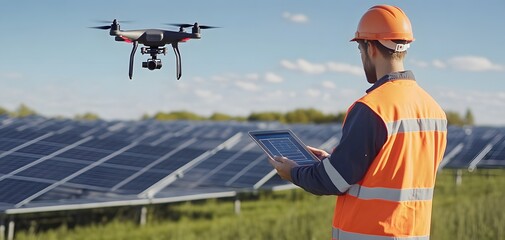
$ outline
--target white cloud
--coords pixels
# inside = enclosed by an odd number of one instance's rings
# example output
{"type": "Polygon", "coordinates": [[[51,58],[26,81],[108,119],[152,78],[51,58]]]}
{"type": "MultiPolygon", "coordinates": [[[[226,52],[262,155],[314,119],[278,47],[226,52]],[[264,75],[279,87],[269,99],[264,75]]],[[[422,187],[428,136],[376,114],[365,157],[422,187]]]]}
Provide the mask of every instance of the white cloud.
{"type": "Polygon", "coordinates": [[[499,111],[499,109],[505,109],[505,92],[501,91],[494,92],[490,91],[464,90],[442,89],[439,91],[434,93],[434,97],[445,110],[456,111],[462,114],[468,109],[470,109],[474,115],[477,124],[482,125],[504,125],[505,111],[499,111]]]}
{"type": "Polygon", "coordinates": [[[492,63],[490,60],[484,57],[474,56],[462,56],[458,57],[454,57],[450,59],[447,61],[450,66],[456,69],[466,71],[499,71],[504,70],[504,66],[492,63]]]}
{"type": "Polygon", "coordinates": [[[305,93],[306,93],[307,96],[315,98],[315,97],[319,97],[321,96],[321,92],[319,90],[310,88],[308,89],[307,89],[305,93]]]}
{"type": "Polygon", "coordinates": [[[235,84],[238,87],[243,90],[252,92],[257,91],[260,89],[255,83],[247,81],[236,81],[235,84]]]}
{"type": "Polygon", "coordinates": [[[194,81],[198,83],[201,83],[205,82],[205,78],[197,76],[193,78],[194,81]]]}
{"type": "Polygon", "coordinates": [[[306,15],[302,14],[294,14],[289,12],[285,12],[282,14],[283,18],[284,18],[292,22],[299,23],[305,23],[309,21],[308,17],[306,15]]]}
{"type": "Polygon", "coordinates": [[[457,56],[445,60],[435,59],[430,62],[423,61],[417,60],[411,60],[410,62],[415,65],[422,68],[429,67],[434,67],[438,69],[442,69],[451,68],[456,70],[465,71],[475,72],[492,71],[501,71],[505,70],[505,65],[496,64],[484,57],[478,56],[457,56]]]}
{"type": "Polygon", "coordinates": [[[218,94],[213,93],[212,91],[201,89],[197,89],[195,90],[194,91],[195,95],[207,101],[213,101],[222,99],[222,96],[218,94]]]}
{"type": "Polygon", "coordinates": [[[311,63],[306,60],[302,59],[297,59],[296,62],[291,62],[287,60],[282,60],[281,62],[281,66],[285,67],[287,69],[292,70],[296,70],[301,71],[305,73],[312,74],[318,74],[326,72],[327,70],[326,66],[323,64],[311,63]]]}
{"type": "Polygon", "coordinates": [[[364,75],[364,71],[363,71],[362,67],[352,65],[344,63],[332,62],[328,62],[327,65],[329,71],[337,72],[342,73],[346,73],[354,75],[360,76],[364,75]]]}
{"type": "Polygon", "coordinates": [[[418,67],[424,68],[429,67],[430,64],[428,62],[419,60],[410,60],[409,62],[414,65],[418,67]]]}
{"type": "Polygon", "coordinates": [[[446,63],[445,63],[442,61],[438,59],[436,59],[432,61],[432,65],[437,68],[442,69],[446,68],[446,63]]]}
{"type": "Polygon", "coordinates": [[[322,83],[321,81],[321,86],[322,84],[323,88],[330,89],[336,89],[336,87],[335,83],[334,83],[331,81],[323,81],[322,83]]]}
{"type": "Polygon", "coordinates": [[[328,72],[344,73],[359,76],[363,76],[364,74],[362,67],[349,64],[345,63],[336,62],[318,63],[313,63],[308,61],[304,59],[298,59],[295,61],[283,60],[280,62],[281,66],[289,70],[300,71],[309,74],[320,74],[328,72]]]}
{"type": "Polygon", "coordinates": [[[0,78],[4,78],[8,80],[20,80],[24,78],[23,74],[18,72],[6,72],[1,74],[0,73],[0,78]]]}
{"type": "Polygon", "coordinates": [[[297,69],[297,65],[294,63],[287,60],[281,60],[280,64],[285,68],[291,70],[295,70],[297,69]]]}
{"type": "Polygon", "coordinates": [[[267,72],[265,75],[265,79],[267,82],[276,83],[280,83],[284,81],[284,79],[280,76],[276,74],[271,72],[267,72]]]}
{"type": "Polygon", "coordinates": [[[212,80],[214,81],[223,83],[224,82],[228,82],[229,80],[229,78],[225,76],[219,75],[217,76],[212,76],[211,79],[212,80]]]}
{"type": "Polygon", "coordinates": [[[258,80],[259,78],[259,74],[255,73],[249,73],[251,74],[246,74],[245,77],[246,79],[253,80],[258,80]]]}

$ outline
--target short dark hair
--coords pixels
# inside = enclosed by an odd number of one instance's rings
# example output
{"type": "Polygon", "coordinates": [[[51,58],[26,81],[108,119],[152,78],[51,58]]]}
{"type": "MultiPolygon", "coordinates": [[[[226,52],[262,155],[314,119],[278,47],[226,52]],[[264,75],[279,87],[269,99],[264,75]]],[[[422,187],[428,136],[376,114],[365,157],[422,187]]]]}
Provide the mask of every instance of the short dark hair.
{"type": "MultiPolygon", "coordinates": [[[[381,54],[386,57],[389,57],[396,60],[402,60],[405,56],[407,52],[408,51],[398,52],[396,51],[388,48],[383,45],[377,40],[360,40],[362,39],[356,41],[360,44],[362,49],[367,50],[366,46],[368,41],[369,42],[375,45],[381,54]]],[[[405,44],[409,42],[402,40],[401,40],[391,40],[394,42],[400,44],[405,44]]]]}

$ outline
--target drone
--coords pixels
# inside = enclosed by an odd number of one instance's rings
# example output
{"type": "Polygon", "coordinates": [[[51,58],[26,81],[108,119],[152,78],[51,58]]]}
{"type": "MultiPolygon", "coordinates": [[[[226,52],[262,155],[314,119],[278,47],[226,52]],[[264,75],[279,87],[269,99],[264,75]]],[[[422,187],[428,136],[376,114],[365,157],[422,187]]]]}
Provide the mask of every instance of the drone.
{"type": "Polygon", "coordinates": [[[166,49],[164,46],[167,44],[171,44],[176,57],[176,76],[178,81],[182,77],[181,58],[178,46],[178,42],[185,42],[191,39],[201,39],[200,29],[205,29],[216,28],[218,27],[199,25],[198,23],[190,24],[166,24],[168,25],[179,26],[179,31],[174,31],[158,29],[123,30],[121,30],[118,22],[115,18],[111,25],[91,27],[92,28],[106,30],[110,30],[110,35],[115,37],[115,41],[130,43],[133,43],[133,47],[130,55],[129,70],[129,78],[132,79],[133,73],[134,56],[139,44],[142,44],[146,47],[141,47],[141,51],[142,55],[146,54],[150,54],[151,57],[146,62],[142,62],[142,68],[146,68],[150,70],[161,69],[162,65],[161,59],[157,58],[158,54],[166,55],[166,49]],[[192,27],[191,33],[184,32],[187,27],[192,27]]]}

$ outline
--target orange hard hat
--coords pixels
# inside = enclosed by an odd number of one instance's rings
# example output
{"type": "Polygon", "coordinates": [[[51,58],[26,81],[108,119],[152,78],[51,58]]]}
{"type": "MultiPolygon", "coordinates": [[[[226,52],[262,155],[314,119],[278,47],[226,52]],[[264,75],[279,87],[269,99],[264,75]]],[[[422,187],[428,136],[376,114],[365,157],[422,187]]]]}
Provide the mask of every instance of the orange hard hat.
{"type": "Polygon", "coordinates": [[[355,36],[351,41],[361,40],[405,40],[408,42],[414,41],[412,29],[410,21],[404,12],[398,7],[386,5],[378,5],[370,8],[362,17],[359,23],[355,36]]]}

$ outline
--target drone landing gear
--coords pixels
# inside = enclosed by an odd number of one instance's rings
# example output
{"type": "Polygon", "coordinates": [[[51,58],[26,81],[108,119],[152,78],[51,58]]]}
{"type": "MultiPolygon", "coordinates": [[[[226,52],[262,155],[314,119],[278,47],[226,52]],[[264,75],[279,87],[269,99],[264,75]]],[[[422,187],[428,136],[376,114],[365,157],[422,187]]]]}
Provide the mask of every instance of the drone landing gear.
{"type": "Polygon", "coordinates": [[[173,47],[176,58],[176,67],[177,71],[176,76],[178,81],[180,79],[182,75],[181,58],[180,53],[178,47],[178,43],[176,42],[177,43],[172,43],[172,47],[173,47]]]}
{"type": "MultiPolygon", "coordinates": [[[[141,47],[141,54],[149,54],[152,56],[146,62],[142,62],[142,67],[150,70],[161,69],[162,65],[161,59],[157,59],[157,55],[160,54],[166,55],[166,47],[154,47],[151,46],[147,47],[141,47]]],[[[172,47],[173,47],[176,58],[176,68],[177,72],[176,75],[178,81],[182,75],[181,58],[177,43],[172,43],[172,47]]],[[[130,56],[129,74],[129,78],[132,79],[133,73],[133,69],[134,57],[136,50],[138,46],[138,42],[133,40],[133,47],[130,56]]]]}
{"type": "Polygon", "coordinates": [[[138,42],[136,41],[133,42],[133,47],[130,57],[129,72],[129,76],[130,80],[132,79],[133,71],[134,56],[137,48],[138,46],[138,42]]]}

